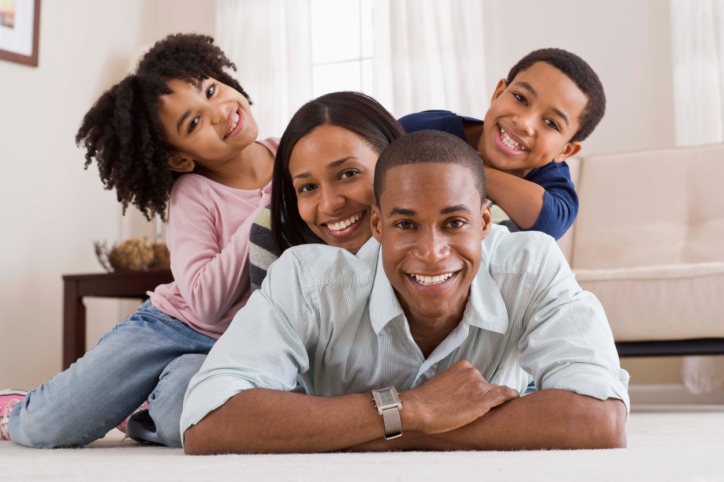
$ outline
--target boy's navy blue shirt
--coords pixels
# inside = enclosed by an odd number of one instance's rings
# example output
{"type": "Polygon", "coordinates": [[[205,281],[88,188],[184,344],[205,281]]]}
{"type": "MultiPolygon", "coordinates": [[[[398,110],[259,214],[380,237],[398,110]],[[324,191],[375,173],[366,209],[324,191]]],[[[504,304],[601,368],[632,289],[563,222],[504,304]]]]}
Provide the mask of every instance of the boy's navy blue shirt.
{"type": "MultiPolygon", "coordinates": [[[[561,238],[574,222],[578,211],[578,198],[570,176],[570,171],[566,161],[558,163],[552,161],[545,165],[531,170],[524,179],[539,185],[545,189],[543,206],[538,218],[531,228],[525,230],[543,232],[557,239],[561,238]]],[[[398,120],[407,133],[423,130],[434,130],[447,132],[456,136],[467,142],[463,128],[463,121],[483,124],[482,120],[458,115],[452,112],[443,110],[430,110],[404,116],[398,120]]]]}

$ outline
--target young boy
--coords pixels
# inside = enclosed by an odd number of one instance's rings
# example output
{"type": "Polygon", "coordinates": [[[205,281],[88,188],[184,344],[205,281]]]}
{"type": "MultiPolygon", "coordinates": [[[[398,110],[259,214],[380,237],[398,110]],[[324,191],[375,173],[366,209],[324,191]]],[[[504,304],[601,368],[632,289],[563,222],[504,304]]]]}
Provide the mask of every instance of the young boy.
{"type": "Polygon", "coordinates": [[[541,49],[526,55],[510,71],[507,78],[498,82],[484,121],[441,110],[426,111],[402,117],[399,121],[408,133],[430,129],[448,132],[468,142],[482,156],[488,188],[488,197],[496,205],[493,210],[494,221],[506,225],[512,231],[523,230],[542,231],[559,240],[575,220],[578,210],[578,199],[565,160],[581,151],[581,142],[591,134],[604,115],[606,102],[603,87],[597,75],[583,59],[562,49],[541,49]]]}

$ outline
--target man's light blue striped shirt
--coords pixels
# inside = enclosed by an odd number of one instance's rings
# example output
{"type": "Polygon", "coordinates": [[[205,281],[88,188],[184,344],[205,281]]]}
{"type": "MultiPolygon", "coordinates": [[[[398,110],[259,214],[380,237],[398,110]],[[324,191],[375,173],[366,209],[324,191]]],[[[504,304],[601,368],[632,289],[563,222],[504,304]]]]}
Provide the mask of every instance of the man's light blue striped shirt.
{"type": "Polygon", "coordinates": [[[601,399],[618,398],[628,406],[628,373],[621,369],[612,334],[602,307],[594,295],[580,289],[561,251],[550,236],[530,232],[512,233],[495,225],[483,243],[481,266],[473,282],[462,321],[426,359],[414,341],[405,316],[382,266],[380,245],[372,238],[355,256],[345,250],[322,245],[304,245],[287,250],[271,267],[261,289],[255,292],[211,351],[198,374],[192,380],[186,394],[181,424],[182,433],[235,395],[248,388],[265,388],[326,396],[362,393],[392,385],[401,391],[413,389],[460,360],[468,360],[491,383],[509,386],[523,393],[532,379],[538,390],[563,389],[601,399]]]}

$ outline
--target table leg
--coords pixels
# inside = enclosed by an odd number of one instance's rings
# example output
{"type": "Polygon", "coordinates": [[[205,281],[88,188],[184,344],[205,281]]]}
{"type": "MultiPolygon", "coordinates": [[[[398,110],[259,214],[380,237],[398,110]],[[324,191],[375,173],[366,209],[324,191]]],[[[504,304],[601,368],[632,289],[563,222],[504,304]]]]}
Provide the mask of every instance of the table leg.
{"type": "Polygon", "coordinates": [[[79,292],[77,281],[64,280],[64,286],[63,329],[63,352],[62,369],[65,370],[78,359],[83,356],[86,350],[86,310],[79,292]]]}

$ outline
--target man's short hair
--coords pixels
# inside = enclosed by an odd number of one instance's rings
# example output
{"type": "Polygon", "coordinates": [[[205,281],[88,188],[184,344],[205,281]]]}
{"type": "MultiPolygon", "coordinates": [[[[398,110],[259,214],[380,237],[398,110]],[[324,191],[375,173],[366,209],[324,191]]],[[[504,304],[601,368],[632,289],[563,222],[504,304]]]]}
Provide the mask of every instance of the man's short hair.
{"type": "Polygon", "coordinates": [[[565,50],[556,48],[546,48],[533,51],[521,59],[511,69],[506,80],[509,86],[518,73],[529,68],[537,62],[544,62],[558,69],[575,83],[588,98],[588,102],[579,119],[579,128],[570,141],[579,142],[585,140],[594,130],[604,116],[606,104],[606,98],[602,84],[598,76],[588,63],[578,56],[565,50]]]}
{"type": "Polygon", "coordinates": [[[451,134],[439,131],[429,130],[424,130],[407,134],[393,141],[381,154],[376,165],[374,179],[374,193],[378,206],[385,186],[386,175],[389,170],[397,166],[428,163],[453,164],[463,166],[470,170],[481,198],[481,202],[485,200],[485,179],[483,163],[478,153],[466,142],[451,134]]]}

